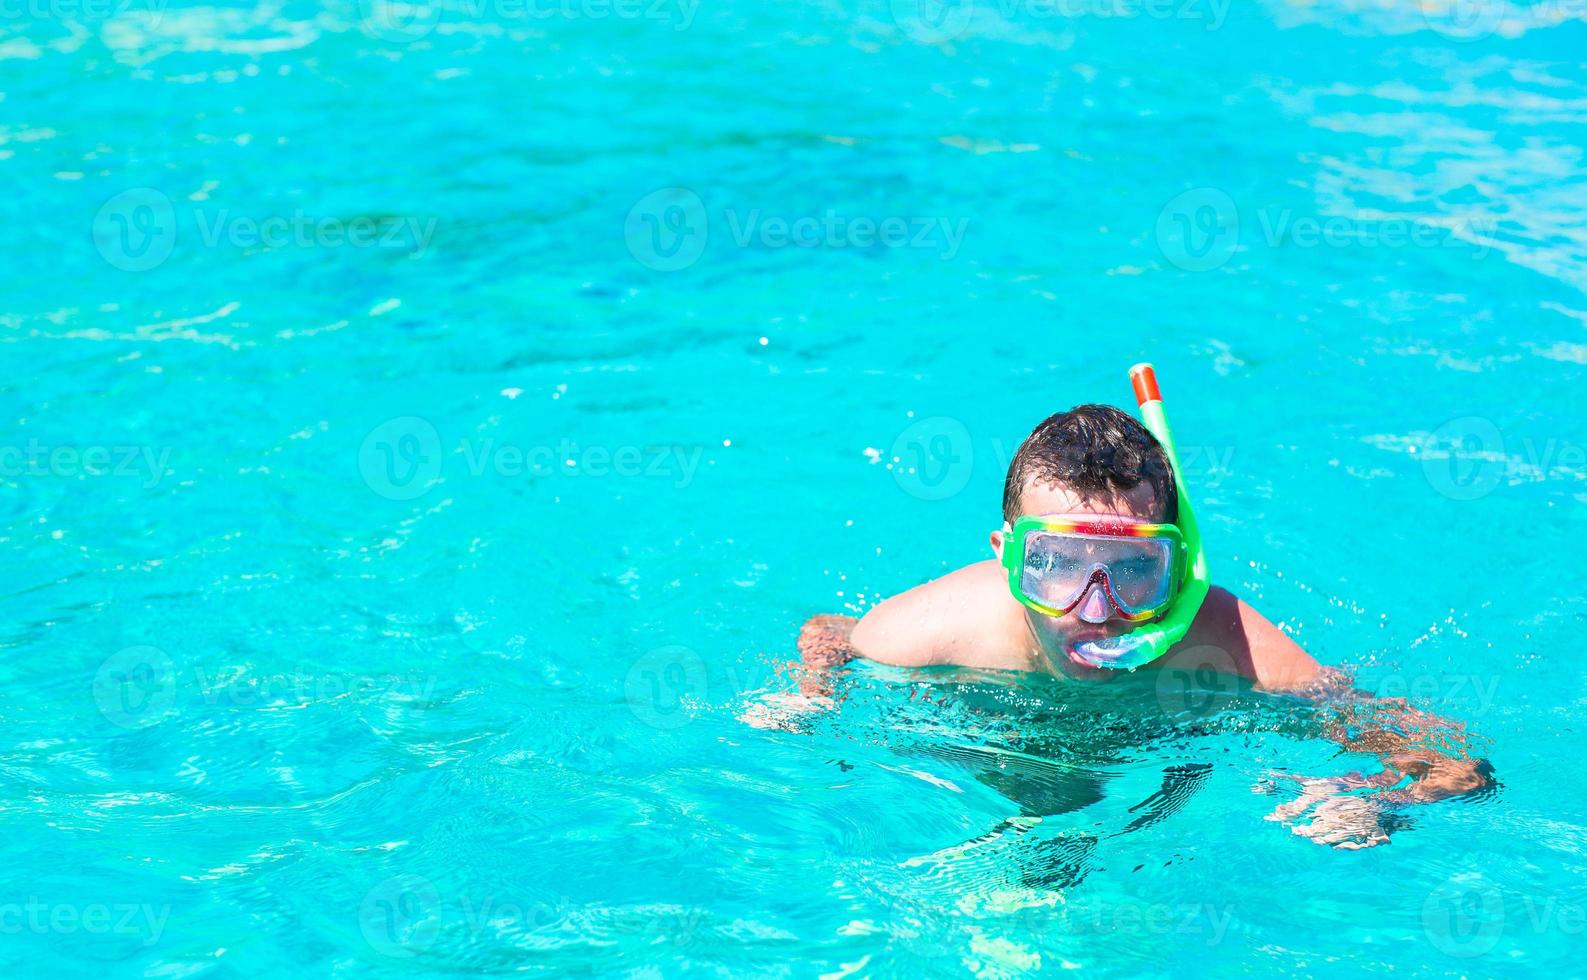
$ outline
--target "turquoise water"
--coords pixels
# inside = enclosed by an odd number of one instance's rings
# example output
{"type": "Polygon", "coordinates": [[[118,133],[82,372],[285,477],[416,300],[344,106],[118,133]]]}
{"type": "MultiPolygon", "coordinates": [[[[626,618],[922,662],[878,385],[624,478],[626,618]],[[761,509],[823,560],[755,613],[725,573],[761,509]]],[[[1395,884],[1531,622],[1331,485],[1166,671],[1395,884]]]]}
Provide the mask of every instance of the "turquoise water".
{"type": "Polygon", "coordinates": [[[1243,974],[1525,975],[1575,972],[1587,915],[1580,539],[1587,493],[1586,28],[1579,5],[1002,3],[930,8],[876,2],[169,6],[38,0],[0,10],[0,338],[6,358],[0,729],[0,967],[7,976],[475,975],[514,972],[837,976],[1243,974]],[[1315,845],[1264,816],[1292,794],[1272,772],[1331,777],[1376,763],[1309,736],[1303,712],[1255,698],[1214,677],[1074,684],[950,673],[852,672],[840,710],[802,714],[786,703],[796,628],[812,612],[852,611],[984,554],[1008,454],[1037,419],[1082,400],[1128,403],[1127,365],[1158,364],[1217,577],[1365,687],[1469,723],[1501,782],[1483,797],[1409,809],[1391,844],[1353,853],[1315,845]]]}

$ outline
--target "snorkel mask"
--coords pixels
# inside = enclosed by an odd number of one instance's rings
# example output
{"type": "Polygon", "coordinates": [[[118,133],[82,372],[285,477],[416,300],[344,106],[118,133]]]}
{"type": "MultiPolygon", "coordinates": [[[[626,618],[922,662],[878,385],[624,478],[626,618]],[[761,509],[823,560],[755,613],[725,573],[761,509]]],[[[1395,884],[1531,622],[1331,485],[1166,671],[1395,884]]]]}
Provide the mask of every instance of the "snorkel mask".
{"type": "Polygon", "coordinates": [[[1141,625],[1126,634],[1076,642],[1073,655],[1090,666],[1132,670],[1160,657],[1186,635],[1211,586],[1197,525],[1151,364],[1133,366],[1129,372],[1144,425],[1161,444],[1173,470],[1178,498],[1177,524],[1153,524],[1118,518],[1022,516],[1006,527],[1002,556],[1013,596],[1035,612],[1057,617],[1079,609],[1082,620],[1099,623],[1115,615],[1141,625]]]}

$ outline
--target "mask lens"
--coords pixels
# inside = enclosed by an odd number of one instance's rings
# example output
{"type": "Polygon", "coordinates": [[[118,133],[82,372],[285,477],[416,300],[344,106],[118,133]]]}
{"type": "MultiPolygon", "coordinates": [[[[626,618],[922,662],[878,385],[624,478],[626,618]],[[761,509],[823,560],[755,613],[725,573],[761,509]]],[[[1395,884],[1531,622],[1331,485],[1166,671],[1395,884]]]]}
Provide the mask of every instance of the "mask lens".
{"type": "Polygon", "coordinates": [[[1137,613],[1156,608],[1167,601],[1171,586],[1173,549],[1170,540],[1159,538],[1113,538],[1112,555],[1103,562],[1107,567],[1111,585],[1120,605],[1128,612],[1137,613]]]}
{"type": "Polygon", "coordinates": [[[1112,591],[1124,611],[1133,614],[1161,607],[1169,600],[1172,583],[1173,544],[1169,539],[1031,531],[1026,535],[1021,587],[1027,597],[1053,609],[1066,609],[1078,599],[1091,579],[1092,570],[1099,564],[1105,568],[1112,591]]]}
{"type": "Polygon", "coordinates": [[[1079,536],[1034,530],[1025,537],[1025,552],[1021,586],[1026,597],[1058,610],[1069,606],[1079,597],[1089,575],[1090,564],[1085,557],[1085,550],[1079,536]]]}

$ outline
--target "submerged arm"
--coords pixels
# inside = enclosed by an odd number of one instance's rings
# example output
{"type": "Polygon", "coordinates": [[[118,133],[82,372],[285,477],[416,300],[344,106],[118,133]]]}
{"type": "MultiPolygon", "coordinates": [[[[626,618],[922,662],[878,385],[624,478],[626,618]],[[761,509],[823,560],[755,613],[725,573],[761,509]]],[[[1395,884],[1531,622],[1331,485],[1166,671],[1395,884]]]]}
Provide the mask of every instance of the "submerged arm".
{"type": "Polygon", "coordinates": [[[1355,688],[1344,672],[1320,664],[1260,613],[1225,590],[1213,588],[1186,641],[1163,659],[1165,669],[1197,661],[1253,680],[1258,690],[1295,698],[1311,707],[1315,734],[1341,745],[1347,751],[1378,756],[1383,771],[1366,776],[1358,772],[1332,779],[1295,778],[1302,786],[1302,797],[1275,809],[1271,819],[1291,819],[1318,803],[1311,825],[1296,828],[1296,832],[1340,847],[1362,847],[1388,840],[1380,806],[1428,803],[1473,793],[1492,783],[1492,766],[1474,752],[1464,725],[1415,708],[1402,698],[1381,698],[1355,688]]]}
{"type": "Polygon", "coordinates": [[[801,627],[797,642],[802,670],[800,677],[800,692],[808,697],[828,697],[832,691],[829,672],[853,659],[852,634],[858,622],[854,617],[838,614],[819,614],[811,617],[801,627]]]}
{"type": "Polygon", "coordinates": [[[800,628],[796,644],[801,658],[794,666],[799,691],[767,695],[760,703],[746,711],[744,721],[759,728],[794,729],[799,717],[834,706],[834,673],[850,661],[859,657],[902,666],[922,666],[932,663],[930,642],[910,616],[913,604],[895,599],[870,609],[863,619],[841,614],[819,614],[811,616],[800,628]]]}
{"type": "Polygon", "coordinates": [[[1346,751],[1378,756],[1385,769],[1372,777],[1361,777],[1363,785],[1384,790],[1379,799],[1398,804],[1427,803],[1474,793],[1492,783],[1492,765],[1478,755],[1464,724],[1417,708],[1401,697],[1380,697],[1354,687],[1342,672],[1330,669],[1323,681],[1310,690],[1294,692],[1310,701],[1324,737],[1341,745],[1346,751]]]}

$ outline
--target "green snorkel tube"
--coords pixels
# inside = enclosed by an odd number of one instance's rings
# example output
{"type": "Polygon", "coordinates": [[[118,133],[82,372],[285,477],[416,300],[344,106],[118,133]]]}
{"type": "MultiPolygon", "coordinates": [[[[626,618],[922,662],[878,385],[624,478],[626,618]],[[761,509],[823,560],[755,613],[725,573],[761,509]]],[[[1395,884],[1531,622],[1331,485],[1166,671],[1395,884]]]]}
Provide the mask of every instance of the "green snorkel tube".
{"type": "Polygon", "coordinates": [[[1185,480],[1164,410],[1153,367],[1147,362],[1130,367],[1129,376],[1137,399],[1142,422],[1163,447],[1171,465],[1176,485],[1178,506],[1176,523],[1181,532],[1188,570],[1176,600],[1162,618],[1116,639],[1120,649],[1117,663],[1102,665],[1135,668],[1160,657],[1186,636],[1210,589],[1210,577],[1196,519],[1185,489],[1185,480]]]}

